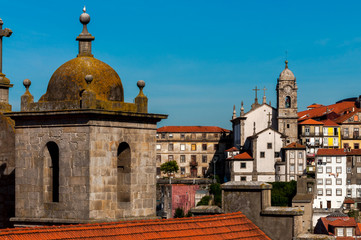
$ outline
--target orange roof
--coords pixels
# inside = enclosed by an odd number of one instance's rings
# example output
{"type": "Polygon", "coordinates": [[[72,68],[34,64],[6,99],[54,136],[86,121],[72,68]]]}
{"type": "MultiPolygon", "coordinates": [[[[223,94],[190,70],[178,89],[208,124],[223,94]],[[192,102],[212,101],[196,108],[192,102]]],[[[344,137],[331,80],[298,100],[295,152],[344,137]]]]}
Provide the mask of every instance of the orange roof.
{"type": "Polygon", "coordinates": [[[349,198],[348,198],[344,200],[344,203],[347,204],[354,204],[355,202],[353,199],[349,198]]]}
{"type": "Polygon", "coordinates": [[[236,147],[232,147],[232,148],[225,150],[225,152],[239,151],[236,147]]]}
{"type": "Polygon", "coordinates": [[[347,154],[342,147],[342,149],[324,149],[320,148],[319,150],[318,148],[317,155],[320,156],[327,156],[332,155],[345,156],[347,154]]]}
{"type": "Polygon", "coordinates": [[[297,149],[301,148],[305,148],[307,147],[296,142],[293,142],[288,145],[282,148],[297,148],[297,149]]]}
{"type": "Polygon", "coordinates": [[[349,111],[352,111],[353,108],[355,108],[355,102],[351,101],[353,102],[342,102],[326,106],[322,106],[307,110],[299,112],[298,113],[299,121],[305,120],[307,119],[320,117],[326,115],[326,112],[328,108],[328,113],[332,112],[338,114],[338,115],[342,115],[349,111]]]}
{"type": "Polygon", "coordinates": [[[324,126],[340,126],[338,124],[333,121],[329,119],[322,121],[324,124],[324,126]]]}
{"type": "Polygon", "coordinates": [[[358,112],[360,112],[361,111],[360,109],[356,109],[355,111],[345,114],[333,120],[338,123],[342,123],[353,116],[354,115],[358,112]]]}
{"type": "Polygon", "coordinates": [[[196,217],[158,220],[126,221],[107,223],[84,224],[78,225],[60,226],[6,229],[0,231],[0,239],[17,239],[21,240],[32,239],[123,239],[131,240],[140,239],[144,240],[151,239],[197,239],[201,240],[218,239],[236,239],[271,240],[264,233],[241,212],[234,213],[196,217]]]}
{"type": "MultiPolygon", "coordinates": [[[[360,236],[360,231],[358,226],[357,223],[354,218],[351,218],[347,216],[345,217],[331,217],[327,216],[329,217],[320,217],[321,221],[326,229],[328,231],[329,235],[334,235],[330,230],[329,226],[336,227],[355,227],[356,232],[356,236],[360,236]]],[[[346,237],[347,238],[343,238],[337,237],[338,240],[341,239],[349,239],[346,237]]]]}
{"type": "Polygon", "coordinates": [[[315,108],[323,106],[322,104],[318,104],[314,103],[315,104],[312,104],[306,107],[309,108],[315,108]]]}
{"type": "Polygon", "coordinates": [[[298,124],[302,125],[322,125],[325,123],[317,121],[312,119],[308,119],[304,121],[298,124]]]}
{"type": "Polygon", "coordinates": [[[348,153],[347,151],[347,155],[361,155],[361,149],[351,149],[348,153]]]}
{"type": "Polygon", "coordinates": [[[159,129],[158,127],[157,132],[188,132],[186,133],[195,132],[210,132],[215,133],[226,132],[230,132],[229,130],[225,129],[215,126],[165,126],[160,128],[159,129]]]}
{"type": "Polygon", "coordinates": [[[232,159],[247,160],[253,160],[253,159],[249,153],[248,152],[244,152],[242,153],[241,153],[231,158],[232,159]]]}

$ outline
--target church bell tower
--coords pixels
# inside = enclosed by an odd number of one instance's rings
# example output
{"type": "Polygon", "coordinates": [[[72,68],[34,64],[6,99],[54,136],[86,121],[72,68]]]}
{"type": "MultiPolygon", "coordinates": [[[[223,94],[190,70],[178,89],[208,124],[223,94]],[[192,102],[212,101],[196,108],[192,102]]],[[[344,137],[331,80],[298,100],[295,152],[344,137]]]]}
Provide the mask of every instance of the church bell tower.
{"type": "Polygon", "coordinates": [[[297,92],[298,88],[296,83],[296,79],[293,73],[288,67],[288,62],[286,59],[285,64],[285,69],[281,73],[278,79],[276,88],[277,94],[278,123],[278,130],[287,136],[287,143],[293,142],[297,141],[297,132],[298,128],[297,123],[298,118],[297,111],[298,110],[297,103],[297,92]]]}

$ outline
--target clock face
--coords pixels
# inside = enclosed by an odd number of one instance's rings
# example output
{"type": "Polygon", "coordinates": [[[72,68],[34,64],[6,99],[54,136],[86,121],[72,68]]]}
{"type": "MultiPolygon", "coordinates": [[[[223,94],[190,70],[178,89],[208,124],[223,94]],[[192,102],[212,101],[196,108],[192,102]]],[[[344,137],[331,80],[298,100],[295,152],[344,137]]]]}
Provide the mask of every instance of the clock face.
{"type": "Polygon", "coordinates": [[[292,89],[288,84],[284,89],[285,93],[290,94],[292,90],[292,89]]]}

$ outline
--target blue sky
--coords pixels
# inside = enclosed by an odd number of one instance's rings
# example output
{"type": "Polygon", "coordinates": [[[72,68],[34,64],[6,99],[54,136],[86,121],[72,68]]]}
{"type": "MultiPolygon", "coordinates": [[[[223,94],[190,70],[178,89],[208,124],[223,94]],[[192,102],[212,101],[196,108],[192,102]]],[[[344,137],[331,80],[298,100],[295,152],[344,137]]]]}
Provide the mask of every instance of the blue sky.
{"type": "Polygon", "coordinates": [[[11,28],[14,32],[12,36],[3,40],[3,71],[14,85],[10,92],[10,102],[16,112],[20,109],[20,97],[25,90],[21,82],[28,77],[32,82],[30,89],[36,101],[46,92],[47,84],[52,74],[60,65],[76,56],[77,52],[77,43],[75,39],[82,29],[79,19],[84,3],[92,19],[87,28],[94,37],[93,52],[95,57],[107,63],[117,71],[122,80],[125,92],[125,100],[131,103],[138,92],[136,82],[142,78],[147,83],[144,91],[149,99],[149,112],[166,114],[170,117],[159,125],[213,125],[229,128],[234,103],[238,114],[242,99],[247,111],[254,100],[254,87],[267,88],[267,101],[271,100],[273,107],[276,103],[275,87],[278,75],[283,69],[287,50],[290,68],[296,76],[299,89],[298,96],[299,110],[303,110],[312,103],[331,104],[340,99],[361,95],[360,87],[361,69],[361,32],[360,1],[347,1],[347,4],[340,1],[258,1],[170,0],[88,1],[81,0],[45,1],[19,1],[2,1],[0,11],[0,17],[4,22],[4,27],[11,28]]]}

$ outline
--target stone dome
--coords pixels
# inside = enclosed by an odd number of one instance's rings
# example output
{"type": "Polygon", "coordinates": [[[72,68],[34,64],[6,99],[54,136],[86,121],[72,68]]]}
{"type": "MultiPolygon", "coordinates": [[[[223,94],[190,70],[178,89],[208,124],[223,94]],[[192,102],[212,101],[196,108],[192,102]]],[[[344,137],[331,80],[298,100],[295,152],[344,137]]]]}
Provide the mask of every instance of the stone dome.
{"type": "Polygon", "coordinates": [[[49,82],[46,93],[41,97],[39,101],[69,101],[80,100],[80,92],[86,88],[92,90],[96,95],[96,99],[106,101],[124,101],[124,93],[121,80],[116,71],[107,64],[91,56],[79,56],[65,63],[56,70],[52,76],[49,82]],[[93,75],[93,80],[88,88],[85,78],[86,75],[93,75]]]}
{"type": "Polygon", "coordinates": [[[285,63],[286,63],[285,69],[281,72],[279,76],[279,80],[295,80],[295,77],[293,73],[288,67],[288,62],[287,59],[285,63]]]}

